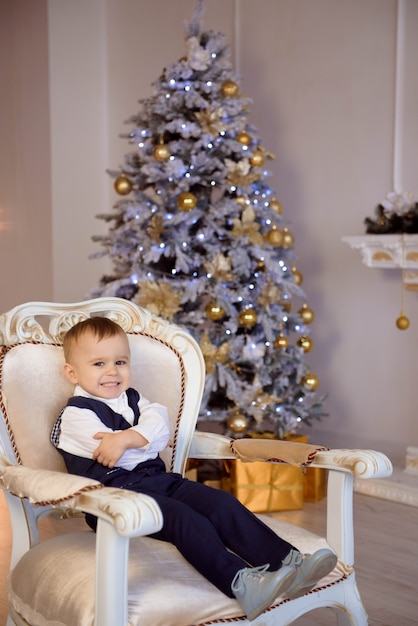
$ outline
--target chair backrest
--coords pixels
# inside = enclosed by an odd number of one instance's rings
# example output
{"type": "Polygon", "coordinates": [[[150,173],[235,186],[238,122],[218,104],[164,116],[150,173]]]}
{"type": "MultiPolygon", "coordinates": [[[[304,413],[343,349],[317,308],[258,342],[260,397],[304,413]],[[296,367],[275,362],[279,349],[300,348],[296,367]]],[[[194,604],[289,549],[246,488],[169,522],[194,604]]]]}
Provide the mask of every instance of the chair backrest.
{"type": "Polygon", "coordinates": [[[119,323],[128,335],[131,350],[132,368],[132,385],[151,401],[156,401],[167,406],[171,422],[173,446],[162,454],[168,470],[183,472],[199,409],[205,377],[204,362],[199,346],[188,333],[129,301],[118,298],[98,298],[72,304],[34,302],[21,305],[0,316],[0,407],[4,419],[0,429],[1,445],[6,456],[11,460],[31,467],[65,471],[63,460],[49,440],[51,428],[60,411],[72,394],[73,388],[63,374],[62,338],[67,330],[76,323],[91,316],[106,316],[119,323]]]}

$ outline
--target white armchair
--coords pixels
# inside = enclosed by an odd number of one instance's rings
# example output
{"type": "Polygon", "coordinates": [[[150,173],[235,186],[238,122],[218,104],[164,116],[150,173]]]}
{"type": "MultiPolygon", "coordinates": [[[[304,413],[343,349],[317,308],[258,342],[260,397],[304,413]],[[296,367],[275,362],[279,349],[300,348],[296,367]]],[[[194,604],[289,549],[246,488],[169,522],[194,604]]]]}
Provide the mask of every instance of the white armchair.
{"type": "MultiPolygon", "coordinates": [[[[13,543],[8,581],[9,609],[8,626],[198,626],[230,623],[249,624],[237,601],[225,596],[199,574],[183,559],[172,545],[146,537],[161,528],[163,515],[153,499],[133,492],[103,487],[99,482],[67,474],[60,455],[50,442],[49,437],[53,423],[72,392],[72,387],[63,374],[62,336],[73,324],[92,315],[105,315],[117,321],[129,335],[132,355],[132,385],[146,391],[147,398],[168,406],[172,428],[173,447],[164,454],[167,471],[183,472],[188,458],[236,458],[228,437],[195,431],[205,375],[203,358],[199,347],[189,334],[128,301],[116,298],[101,298],[75,304],[28,303],[0,316],[0,486],[5,492],[12,523],[13,543]],[[61,534],[39,542],[38,520],[54,510],[88,512],[98,517],[97,534],[86,528],[78,532],[61,534]]],[[[317,452],[311,465],[329,469],[327,537],[319,537],[294,526],[266,517],[262,518],[273,529],[303,552],[312,552],[322,547],[331,547],[339,557],[336,568],[309,593],[295,600],[279,601],[252,623],[274,626],[289,624],[304,613],[320,607],[335,608],[340,626],[368,624],[355,580],[352,499],[354,477],[368,478],[388,476],[392,472],[390,461],[379,452],[358,450],[331,450],[317,452]]],[[[280,458],[269,450],[265,458],[280,458]]]]}

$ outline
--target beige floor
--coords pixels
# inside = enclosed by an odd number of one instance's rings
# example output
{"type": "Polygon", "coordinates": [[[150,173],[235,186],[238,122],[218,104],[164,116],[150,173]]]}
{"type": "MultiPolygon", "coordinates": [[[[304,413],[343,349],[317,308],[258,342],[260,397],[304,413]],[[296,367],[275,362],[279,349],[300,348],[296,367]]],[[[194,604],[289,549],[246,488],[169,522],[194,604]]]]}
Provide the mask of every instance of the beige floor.
{"type": "MultiPolygon", "coordinates": [[[[354,494],[355,543],[356,547],[355,560],[357,581],[362,599],[369,617],[369,626],[418,626],[418,508],[375,498],[366,495],[354,494]]],[[[325,518],[325,501],[315,504],[305,504],[304,510],[279,514],[281,518],[300,525],[320,534],[325,518]]],[[[336,620],[333,612],[328,609],[321,609],[297,620],[294,624],[298,626],[336,626],[336,620]]]]}
{"type": "MultiPolygon", "coordinates": [[[[369,617],[369,626],[418,626],[418,508],[379,499],[364,495],[355,494],[356,564],[358,585],[369,617]]],[[[5,578],[9,560],[11,531],[2,493],[0,494],[0,626],[5,626],[7,609],[5,578]]],[[[325,518],[325,500],[314,504],[305,504],[303,510],[273,514],[321,534],[325,518]]],[[[297,620],[295,624],[299,626],[336,626],[336,619],[332,610],[321,609],[297,620]]],[[[43,523],[43,535],[47,536],[54,532],[54,523],[46,519],[43,523]]],[[[73,525],[78,522],[65,522],[73,525]]]]}

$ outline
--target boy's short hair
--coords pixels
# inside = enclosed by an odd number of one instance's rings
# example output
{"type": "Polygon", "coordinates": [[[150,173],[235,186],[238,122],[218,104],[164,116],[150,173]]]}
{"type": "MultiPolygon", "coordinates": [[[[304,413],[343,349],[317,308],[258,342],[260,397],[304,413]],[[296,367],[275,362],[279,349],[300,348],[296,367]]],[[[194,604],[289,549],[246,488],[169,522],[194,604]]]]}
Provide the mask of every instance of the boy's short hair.
{"type": "Polygon", "coordinates": [[[119,324],[108,318],[96,316],[94,317],[88,318],[76,324],[69,329],[64,336],[63,341],[64,358],[67,363],[71,357],[71,353],[74,347],[82,337],[89,333],[96,337],[98,341],[100,341],[105,338],[117,336],[117,335],[126,336],[125,332],[119,324]]]}

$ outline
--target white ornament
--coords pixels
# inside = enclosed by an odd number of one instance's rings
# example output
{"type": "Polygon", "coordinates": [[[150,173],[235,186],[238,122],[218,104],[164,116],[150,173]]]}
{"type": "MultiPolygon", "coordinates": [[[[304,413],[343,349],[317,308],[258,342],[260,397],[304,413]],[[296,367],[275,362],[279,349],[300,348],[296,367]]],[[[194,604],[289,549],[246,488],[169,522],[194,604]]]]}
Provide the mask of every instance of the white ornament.
{"type": "Polygon", "coordinates": [[[230,172],[235,173],[242,175],[247,175],[250,170],[250,164],[249,159],[245,158],[237,162],[227,158],[225,158],[224,162],[226,166],[230,172]]]}
{"type": "Polygon", "coordinates": [[[261,342],[256,344],[248,338],[243,350],[243,358],[251,361],[263,358],[265,353],[265,344],[261,342]]]}
{"type": "Polygon", "coordinates": [[[206,70],[209,66],[211,61],[209,52],[200,45],[197,37],[191,37],[186,41],[187,53],[187,57],[191,68],[197,71],[202,71],[206,70]]]}
{"type": "Polygon", "coordinates": [[[387,212],[393,212],[399,215],[402,214],[407,213],[414,204],[414,194],[411,192],[405,192],[399,193],[393,192],[389,192],[386,196],[385,200],[381,203],[387,212]]]}

